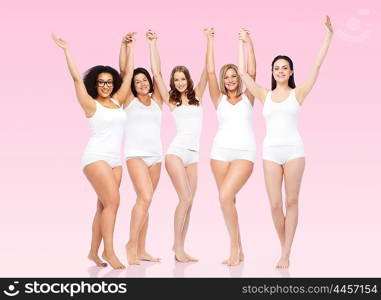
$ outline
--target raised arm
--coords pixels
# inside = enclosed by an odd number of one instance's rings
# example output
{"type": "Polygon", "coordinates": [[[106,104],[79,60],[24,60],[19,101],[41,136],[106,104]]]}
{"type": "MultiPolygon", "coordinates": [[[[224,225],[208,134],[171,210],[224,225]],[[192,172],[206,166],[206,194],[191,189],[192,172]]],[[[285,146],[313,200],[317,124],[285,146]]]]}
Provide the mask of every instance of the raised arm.
{"type": "Polygon", "coordinates": [[[208,29],[204,29],[204,33],[207,39],[207,43],[206,64],[206,69],[208,81],[210,96],[215,107],[216,109],[218,105],[221,98],[222,94],[220,91],[215,71],[214,54],[213,43],[214,33],[214,29],[212,28],[206,28],[208,29]]]}
{"type": "Polygon", "coordinates": [[[88,94],[82,78],[79,73],[70,53],[68,43],[62,39],[57,37],[52,33],[52,38],[57,45],[64,50],[65,55],[68,68],[74,82],[76,93],[77,98],[81,106],[85,113],[86,117],[90,117],[94,114],[96,110],[96,106],[93,98],[88,94]]]}
{"type": "Polygon", "coordinates": [[[120,76],[123,78],[123,84],[126,78],[126,85],[130,80],[130,85],[125,87],[126,94],[123,101],[120,102],[126,107],[133,100],[134,96],[131,90],[131,83],[134,70],[134,49],[136,38],[135,39],[136,32],[130,32],[123,38],[120,50],[119,61],[120,76]]]}
{"type": "Polygon", "coordinates": [[[198,84],[195,89],[195,93],[197,98],[198,98],[200,102],[202,101],[202,97],[206,87],[208,80],[206,68],[206,65],[205,65],[198,84]]]}
{"type": "Polygon", "coordinates": [[[326,35],[317,57],[314,64],[308,74],[306,78],[301,85],[297,86],[295,90],[297,99],[301,104],[305,98],[309,93],[314,85],[317,79],[319,72],[321,66],[323,62],[328,51],[329,46],[333,35],[333,28],[329,17],[327,15],[325,25],[327,30],[326,35]]]}
{"type": "Polygon", "coordinates": [[[155,88],[155,93],[159,92],[160,97],[156,97],[153,94],[153,98],[161,98],[166,104],[170,106],[169,101],[169,93],[162,77],[161,70],[161,66],[159,53],[157,47],[157,36],[155,32],[151,30],[149,30],[146,35],[149,46],[150,52],[150,57],[151,69],[153,74],[156,90],[155,88]]]}
{"type": "MultiPolygon", "coordinates": [[[[254,52],[254,48],[253,43],[248,30],[243,28],[242,27],[239,34],[242,35],[242,39],[246,46],[247,54],[247,74],[255,80],[256,76],[256,62],[254,52]]],[[[246,95],[249,99],[252,103],[254,100],[254,94],[253,96],[247,88],[245,92],[246,95]]]]}
{"type": "Polygon", "coordinates": [[[123,38],[121,46],[119,58],[119,62],[120,74],[122,78],[122,84],[120,88],[113,96],[121,105],[126,105],[133,97],[131,90],[131,82],[133,74],[134,62],[134,54],[135,38],[136,32],[130,32],[123,38]]]}
{"type": "Polygon", "coordinates": [[[242,39],[241,34],[239,34],[239,48],[238,63],[238,67],[239,73],[245,85],[247,90],[254,96],[263,104],[268,91],[268,90],[262,87],[257,84],[252,76],[250,76],[246,70],[245,60],[244,49],[244,43],[242,39]]]}
{"type": "Polygon", "coordinates": [[[120,76],[123,78],[126,71],[127,63],[127,51],[128,33],[127,35],[123,37],[121,44],[119,58],[119,66],[120,76]]]}

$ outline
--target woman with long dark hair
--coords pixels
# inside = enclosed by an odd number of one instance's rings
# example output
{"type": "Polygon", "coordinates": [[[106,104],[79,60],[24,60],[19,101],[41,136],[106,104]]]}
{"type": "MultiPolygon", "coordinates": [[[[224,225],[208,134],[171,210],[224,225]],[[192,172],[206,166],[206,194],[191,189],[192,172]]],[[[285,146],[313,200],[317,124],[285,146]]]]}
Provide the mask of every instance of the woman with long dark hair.
{"type": "Polygon", "coordinates": [[[243,80],[250,91],[264,105],[263,112],[266,122],[266,135],[263,145],[263,164],[266,187],[270,202],[273,221],[281,244],[281,256],[275,267],[280,268],[288,268],[291,249],[298,221],[298,206],[300,186],[305,165],[304,148],[303,143],[297,128],[298,115],[300,107],[316,82],[320,68],[327,53],[333,33],[333,29],[328,15],[325,24],[327,31],[323,44],[314,63],[305,80],[299,85],[295,86],[293,61],[288,57],[283,55],[275,57],[272,63],[272,86],[270,91],[258,85],[246,72],[244,58],[244,41],[240,39],[239,71],[243,80]],[[282,183],[284,179],[285,184],[286,216],[283,211],[282,192],[282,183]]]}
{"type": "Polygon", "coordinates": [[[185,263],[197,260],[185,252],[185,239],[189,224],[191,211],[197,185],[197,166],[198,160],[199,142],[202,129],[202,104],[201,100],[207,83],[207,77],[204,69],[198,84],[195,88],[187,67],[181,66],[177,66],[172,69],[170,80],[170,91],[168,91],[164,83],[161,72],[160,59],[156,43],[157,39],[156,33],[151,30],[147,32],[147,39],[150,47],[152,71],[162,98],[171,111],[176,123],[177,132],[168,149],[165,158],[165,166],[178,195],[179,199],[174,218],[174,240],[173,249],[176,261],[185,263]]]}
{"type": "MultiPolygon", "coordinates": [[[[122,108],[130,88],[132,73],[126,72],[122,78],[116,70],[108,66],[96,66],[88,70],[83,80],[71,56],[68,45],[64,40],[56,38],[53,34],[54,42],[64,50],[69,71],[73,79],[78,101],[90,123],[92,135],[86,147],[82,160],[83,171],[93,187],[98,197],[97,208],[92,227],[92,236],[91,247],[88,258],[101,268],[108,265],[97,256],[100,244],[103,238],[104,248],[102,256],[114,269],[121,269],[126,268],[116,256],[113,245],[113,236],[116,217],[120,201],[119,189],[122,175],[122,165],[120,157],[121,145],[124,131],[125,115],[122,108]]],[[[126,36],[126,44],[131,42],[126,36]]]]}

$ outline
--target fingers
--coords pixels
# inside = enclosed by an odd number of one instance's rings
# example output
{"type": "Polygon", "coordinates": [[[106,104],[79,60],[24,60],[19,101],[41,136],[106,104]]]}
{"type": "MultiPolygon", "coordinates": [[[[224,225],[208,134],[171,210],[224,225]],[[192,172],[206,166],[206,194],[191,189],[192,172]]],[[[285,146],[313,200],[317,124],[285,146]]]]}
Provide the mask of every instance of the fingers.
{"type": "Polygon", "coordinates": [[[214,28],[212,27],[208,27],[210,28],[205,28],[204,31],[205,36],[209,38],[215,37],[214,36],[214,28]]]}
{"type": "Polygon", "coordinates": [[[249,30],[245,28],[241,28],[238,34],[238,35],[239,40],[241,40],[245,42],[247,42],[250,38],[250,34],[249,30]]]}
{"type": "Polygon", "coordinates": [[[146,34],[146,37],[149,41],[153,41],[157,39],[157,35],[153,30],[149,29],[146,34]]]}
{"type": "Polygon", "coordinates": [[[136,32],[130,32],[126,34],[123,39],[123,43],[127,44],[127,45],[132,43],[135,42],[136,39],[135,38],[136,32]]]}
{"type": "Polygon", "coordinates": [[[329,31],[332,32],[333,32],[333,27],[329,16],[326,16],[326,19],[325,24],[329,31]]]}
{"type": "Polygon", "coordinates": [[[55,34],[53,33],[51,34],[52,38],[57,45],[63,49],[67,49],[68,47],[67,42],[60,38],[57,38],[55,34]]]}

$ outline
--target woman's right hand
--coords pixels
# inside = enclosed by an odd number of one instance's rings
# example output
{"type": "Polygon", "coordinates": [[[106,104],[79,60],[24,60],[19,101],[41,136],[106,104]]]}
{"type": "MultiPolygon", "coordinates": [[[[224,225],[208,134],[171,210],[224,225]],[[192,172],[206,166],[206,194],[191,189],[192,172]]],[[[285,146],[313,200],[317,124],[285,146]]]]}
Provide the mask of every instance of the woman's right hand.
{"type": "Polygon", "coordinates": [[[241,28],[238,35],[239,35],[239,40],[241,40],[245,43],[248,43],[250,40],[250,33],[247,29],[243,28],[241,28]]]}
{"type": "Polygon", "coordinates": [[[69,47],[67,42],[60,38],[57,38],[54,33],[52,33],[52,37],[54,41],[58,46],[64,50],[68,50],[69,47]]]}
{"type": "Polygon", "coordinates": [[[125,35],[122,41],[126,46],[134,45],[136,40],[135,36],[136,34],[136,32],[129,32],[129,33],[125,35]]]}
{"type": "Polygon", "coordinates": [[[146,34],[146,37],[149,43],[152,43],[158,39],[156,38],[158,38],[156,33],[153,30],[149,29],[146,34]]]}
{"type": "Polygon", "coordinates": [[[205,29],[204,30],[204,34],[207,39],[212,39],[214,36],[214,28],[210,27],[205,29]]]}

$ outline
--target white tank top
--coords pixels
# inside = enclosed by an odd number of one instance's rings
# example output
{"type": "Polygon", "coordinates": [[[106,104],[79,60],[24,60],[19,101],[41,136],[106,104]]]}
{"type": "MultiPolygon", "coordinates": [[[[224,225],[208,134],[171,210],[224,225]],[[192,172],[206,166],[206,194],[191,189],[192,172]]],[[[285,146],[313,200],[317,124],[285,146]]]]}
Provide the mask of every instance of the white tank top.
{"type": "Polygon", "coordinates": [[[92,133],[87,145],[85,149],[85,153],[98,154],[120,158],[122,141],[123,137],[126,118],[125,114],[118,102],[113,99],[109,99],[120,108],[108,108],[102,105],[97,101],[95,99],[96,106],[96,110],[93,116],[87,119],[89,120],[92,133]]]}
{"type": "Polygon", "coordinates": [[[223,95],[217,108],[217,115],[219,126],[216,136],[215,136],[213,145],[222,148],[244,150],[254,150],[256,146],[255,137],[253,130],[253,107],[246,95],[242,94],[242,99],[234,105],[229,102],[226,95],[223,95]]]}
{"type": "Polygon", "coordinates": [[[151,103],[148,107],[142,103],[135,97],[125,109],[126,119],[125,127],[126,133],[124,152],[126,157],[131,156],[162,156],[162,144],[160,134],[162,112],[158,104],[151,98],[151,103]]]}
{"type": "Polygon", "coordinates": [[[181,105],[173,109],[172,114],[175,120],[177,132],[171,144],[171,145],[183,147],[190,150],[199,151],[199,144],[202,128],[203,111],[201,106],[191,105],[181,105]]]}
{"type": "Polygon", "coordinates": [[[266,134],[263,146],[297,145],[303,144],[302,140],[297,128],[299,109],[300,105],[295,96],[295,89],[292,89],[288,97],[283,102],[275,102],[271,99],[272,95],[272,91],[269,91],[266,96],[264,104],[263,112],[266,122],[266,134]]]}

